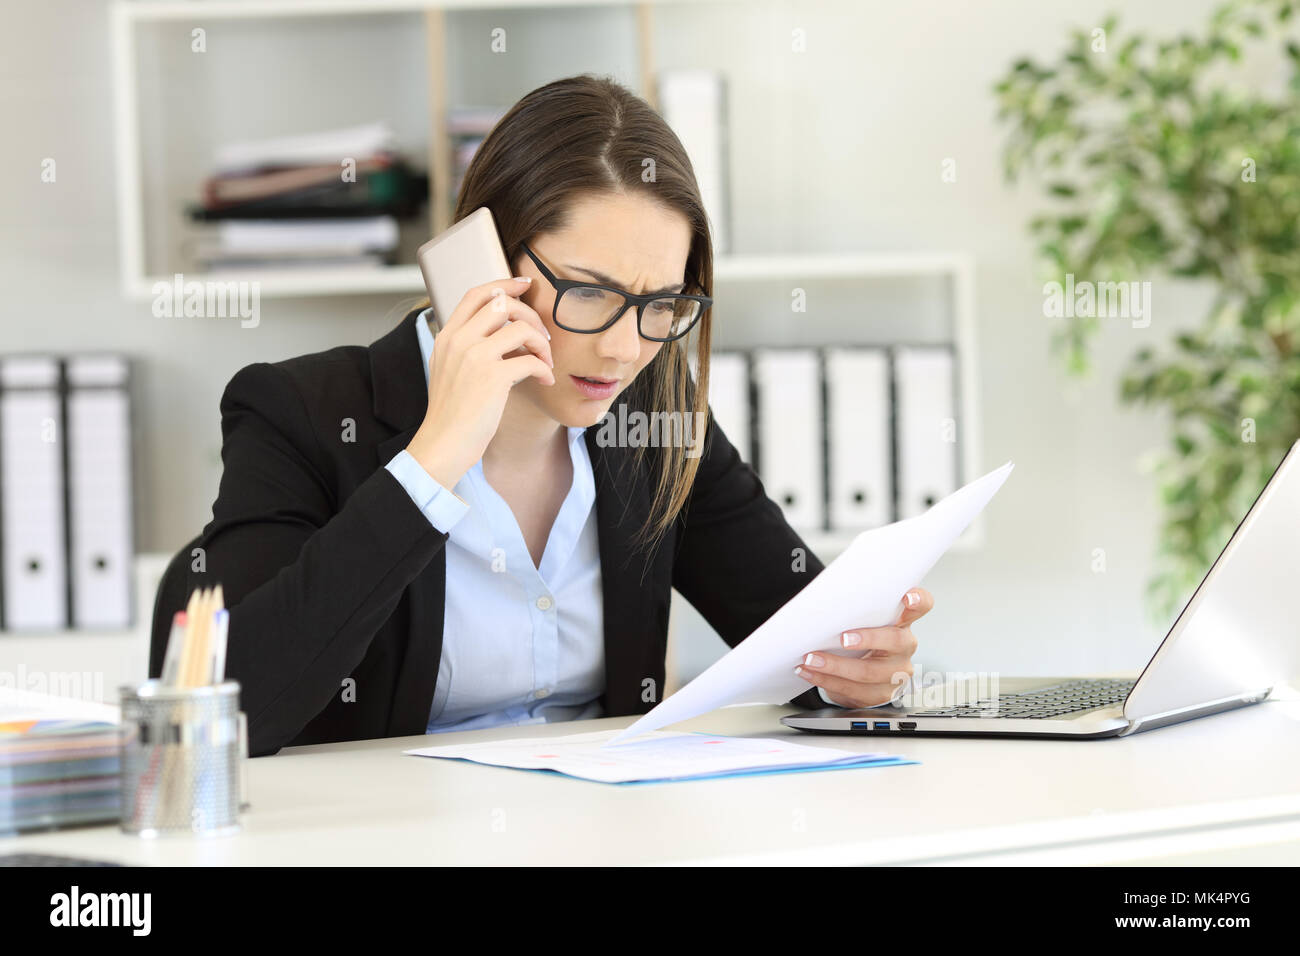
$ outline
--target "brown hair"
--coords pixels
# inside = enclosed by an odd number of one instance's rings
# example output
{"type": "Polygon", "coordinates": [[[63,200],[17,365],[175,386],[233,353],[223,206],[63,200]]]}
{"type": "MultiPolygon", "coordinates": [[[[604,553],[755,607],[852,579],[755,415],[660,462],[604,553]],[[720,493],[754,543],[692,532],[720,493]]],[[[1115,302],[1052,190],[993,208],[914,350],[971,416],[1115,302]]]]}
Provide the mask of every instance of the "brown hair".
{"type": "MultiPolygon", "coordinates": [[[[650,105],[610,78],[587,74],[553,81],[523,96],[496,124],[474,154],[460,190],[452,221],[459,221],[483,205],[491,210],[509,263],[516,270],[524,257],[521,244],[538,234],[564,228],[570,205],[581,193],[639,191],[684,214],[693,232],[686,270],[686,293],[710,294],[712,283],[712,248],[705,212],[691,163],[678,137],[650,105]],[[649,167],[654,176],[642,178],[649,167]]],[[[691,386],[684,339],[667,343],[623,395],[630,407],[681,412],[685,422],[706,421],[712,310],[706,310],[695,327],[697,360],[696,382],[691,386]]],[[[683,443],[673,442],[660,449],[650,514],[634,540],[656,547],[688,499],[701,458],[688,458],[683,443]]],[[[641,467],[649,445],[636,446],[635,467],[641,467]]],[[[689,424],[680,434],[690,435],[689,424]]]]}

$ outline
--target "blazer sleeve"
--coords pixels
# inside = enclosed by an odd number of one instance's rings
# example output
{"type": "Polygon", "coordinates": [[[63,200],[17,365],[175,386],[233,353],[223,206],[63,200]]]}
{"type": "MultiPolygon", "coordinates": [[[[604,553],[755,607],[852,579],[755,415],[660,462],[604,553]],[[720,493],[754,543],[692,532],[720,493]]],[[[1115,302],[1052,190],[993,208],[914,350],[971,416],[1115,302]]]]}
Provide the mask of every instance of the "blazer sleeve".
{"type": "Polygon", "coordinates": [[[448,535],[433,527],[393,474],[381,465],[341,504],[324,477],[329,471],[301,395],[285,370],[263,362],[244,368],[231,379],[221,401],[224,469],[211,521],[196,544],[204,549],[208,580],[222,584],[230,614],[227,675],[241,683],[241,704],[248,717],[250,755],[272,754],[293,740],[324,707],[363,658],[376,631],[393,612],[404,590],[445,544],[448,535]]]}
{"type": "MultiPolygon", "coordinates": [[[[705,618],[731,648],[735,646],[808,584],[824,567],[786,520],[779,506],[768,497],[761,482],[715,422],[710,407],[704,448],[693,489],[680,518],[672,584],[705,618]]],[[[809,709],[828,707],[810,684],[810,689],[791,700],[791,704],[809,709]]]]}

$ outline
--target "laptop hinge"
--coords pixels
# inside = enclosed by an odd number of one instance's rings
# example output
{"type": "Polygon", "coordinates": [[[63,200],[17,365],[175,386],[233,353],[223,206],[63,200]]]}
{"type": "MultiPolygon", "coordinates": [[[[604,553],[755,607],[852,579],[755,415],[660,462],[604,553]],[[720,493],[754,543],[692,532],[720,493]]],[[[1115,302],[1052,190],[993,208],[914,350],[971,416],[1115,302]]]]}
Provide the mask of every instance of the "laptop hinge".
{"type": "Polygon", "coordinates": [[[1247,696],[1224,699],[1206,704],[1162,713],[1136,719],[1118,736],[1126,736],[1139,732],[1165,726],[1182,721],[1232,710],[1262,701],[1272,693],[1272,687],[1260,692],[1247,696]]]}

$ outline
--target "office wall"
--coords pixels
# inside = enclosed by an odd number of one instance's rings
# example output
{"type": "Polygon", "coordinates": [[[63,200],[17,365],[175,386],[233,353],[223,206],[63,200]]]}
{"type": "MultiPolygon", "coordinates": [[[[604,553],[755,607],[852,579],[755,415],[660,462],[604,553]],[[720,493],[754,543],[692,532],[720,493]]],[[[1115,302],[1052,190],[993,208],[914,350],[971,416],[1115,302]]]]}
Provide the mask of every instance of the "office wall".
{"type": "MultiPolygon", "coordinates": [[[[731,77],[732,233],[737,251],[958,250],[976,255],[982,445],[978,453],[985,470],[1014,459],[1017,468],[988,514],[986,547],[975,553],[949,555],[926,582],[939,604],[918,629],[923,668],[1001,667],[1040,672],[1138,667],[1160,636],[1140,604],[1158,519],[1154,483],[1138,469],[1142,453],[1165,442],[1162,421],[1116,404],[1116,373],[1141,340],[1163,339],[1174,324],[1197,318],[1204,291],[1160,282],[1155,287],[1157,318],[1146,331],[1109,325],[1100,338],[1096,374],[1086,382],[1068,382],[1048,350],[1050,331],[1024,225],[1033,209],[1030,194],[1003,185],[991,85],[1019,54],[1050,55],[1063,44],[1068,26],[1092,27],[1121,4],[1087,1],[1046,5],[1030,0],[973,4],[953,3],[704,4],[662,12],[655,54],[662,65],[714,65],[731,77]],[[806,30],[808,53],[789,52],[793,28],[806,30]],[[957,161],[957,182],[943,183],[939,166],[946,157],[957,161]],[[1105,548],[1108,571],[1091,571],[1094,548],[1105,548]]],[[[0,97],[5,146],[0,152],[0,281],[5,291],[0,349],[121,349],[138,358],[139,545],[146,551],[174,550],[206,521],[220,472],[218,399],[229,376],[246,363],[375,339],[386,330],[399,296],[352,296],[266,300],[257,330],[219,319],[158,319],[119,292],[107,5],[94,0],[51,0],[12,11],[0,39],[0,97]],[[58,159],[58,184],[39,182],[42,158],[58,159]]],[[[1200,24],[1213,0],[1156,0],[1123,12],[1125,23],[1169,35],[1200,24]]],[[[688,675],[704,667],[723,647],[695,616],[683,614],[679,664],[688,675]]],[[[493,89],[501,64],[462,52],[454,63],[465,89],[493,89]]],[[[548,78],[543,45],[515,37],[526,77],[548,78]]],[[[493,15],[476,13],[453,34],[466,44],[493,15]]],[[[193,103],[210,103],[221,89],[193,90],[193,103]]],[[[278,116],[273,96],[248,104],[278,116]]],[[[358,57],[372,63],[384,51],[362,48],[358,57]]],[[[585,68],[567,61],[550,76],[585,68]]],[[[185,90],[172,90],[170,102],[186,102],[185,90]]],[[[286,72],[296,52],[285,46],[286,72]]],[[[870,322],[869,310],[848,322],[870,322]]]]}

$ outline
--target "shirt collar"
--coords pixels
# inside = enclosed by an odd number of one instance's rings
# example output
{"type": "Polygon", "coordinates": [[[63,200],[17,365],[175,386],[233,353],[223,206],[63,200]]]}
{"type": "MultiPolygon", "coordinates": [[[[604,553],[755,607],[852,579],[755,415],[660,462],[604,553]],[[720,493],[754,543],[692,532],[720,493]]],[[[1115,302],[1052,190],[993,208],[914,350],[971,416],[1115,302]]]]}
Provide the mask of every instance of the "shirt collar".
{"type": "MultiPolygon", "coordinates": [[[[428,385],[430,361],[432,357],[435,341],[435,337],[430,327],[433,310],[429,306],[417,318],[416,325],[417,335],[421,357],[421,363],[424,374],[426,389],[428,385]]],[[[585,433],[587,427],[568,426],[568,436],[570,446],[585,433]]]]}

